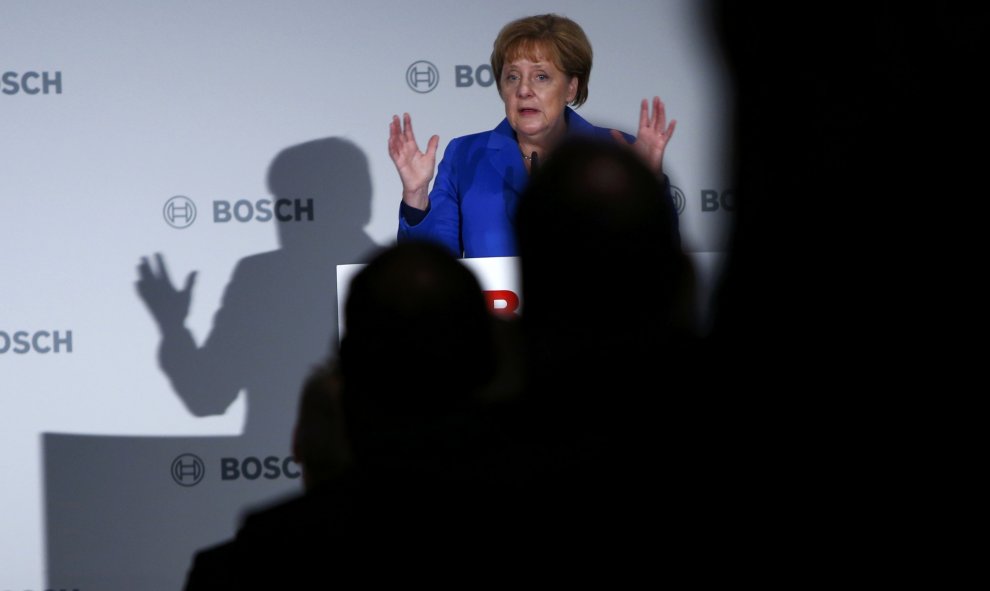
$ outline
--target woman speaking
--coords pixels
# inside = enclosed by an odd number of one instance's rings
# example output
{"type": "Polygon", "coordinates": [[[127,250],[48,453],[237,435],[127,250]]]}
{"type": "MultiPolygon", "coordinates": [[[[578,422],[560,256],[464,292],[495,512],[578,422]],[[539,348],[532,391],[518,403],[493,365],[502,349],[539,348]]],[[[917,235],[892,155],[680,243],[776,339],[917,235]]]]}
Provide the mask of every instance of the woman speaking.
{"type": "Polygon", "coordinates": [[[492,71],[505,108],[505,118],[494,130],[456,138],[447,146],[432,187],[439,137],[433,134],[423,152],[416,141],[409,113],[391,118],[388,148],[402,183],[398,240],[420,239],[440,243],[460,258],[516,256],[514,219],[517,201],[535,165],[552,155],[554,147],[569,135],[602,137],[629,144],[657,175],[661,175],[664,150],[674,131],[676,121],[667,122],[663,103],[654,96],[651,114],[648,100],[642,100],[637,137],[591,125],[567,105],[579,106],[587,100],[593,48],[577,22],[552,14],[521,18],[504,26],[495,40],[491,58],[492,71]]]}

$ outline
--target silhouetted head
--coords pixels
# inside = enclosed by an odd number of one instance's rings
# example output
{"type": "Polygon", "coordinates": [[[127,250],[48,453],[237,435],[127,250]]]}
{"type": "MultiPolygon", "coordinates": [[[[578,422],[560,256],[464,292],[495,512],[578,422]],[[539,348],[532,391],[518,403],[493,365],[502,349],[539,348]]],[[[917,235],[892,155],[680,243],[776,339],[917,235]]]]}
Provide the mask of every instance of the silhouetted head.
{"type": "Polygon", "coordinates": [[[349,451],[344,433],[341,405],[341,379],[339,373],[326,365],[320,365],[313,370],[304,383],[299,402],[298,416],[293,434],[293,454],[295,461],[301,465],[304,485],[308,491],[331,480],[345,469],[349,462],[349,451]]]}
{"type": "Polygon", "coordinates": [[[555,350],[558,357],[627,352],[666,343],[678,321],[674,317],[681,312],[674,302],[685,287],[687,264],[675,234],[676,214],[662,184],[630,149],[612,142],[571,138],[561,145],[535,174],[520,201],[517,223],[523,294],[523,323],[531,337],[552,340],[560,346],[555,350]]]}
{"type": "Polygon", "coordinates": [[[492,323],[479,283],[471,272],[441,247],[429,243],[409,242],[386,248],[355,276],[350,286],[345,309],[345,330],[340,349],[340,361],[345,383],[344,401],[348,427],[357,452],[362,435],[369,429],[455,412],[474,404],[476,391],[492,377],[494,370],[492,323]]]}

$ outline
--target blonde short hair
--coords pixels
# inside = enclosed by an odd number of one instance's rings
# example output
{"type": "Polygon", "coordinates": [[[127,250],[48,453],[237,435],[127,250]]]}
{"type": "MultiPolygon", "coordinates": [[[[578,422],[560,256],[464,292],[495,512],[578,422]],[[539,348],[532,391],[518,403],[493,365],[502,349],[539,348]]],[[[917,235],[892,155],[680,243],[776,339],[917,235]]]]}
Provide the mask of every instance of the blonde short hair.
{"type": "Polygon", "coordinates": [[[577,77],[578,86],[572,106],[578,107],[588,99],[588,84],[592,63],[592,47],[582,28],[573,20],[554,14],[545,14],[518,19],[507,24],[502,28],[494,42],[490,61],[498,90],[501,95],[501,76],[504,65],[522,57],[536,61],[536,57],[543,57],[553,62],[556,67],[567,75],[577,77]]]}

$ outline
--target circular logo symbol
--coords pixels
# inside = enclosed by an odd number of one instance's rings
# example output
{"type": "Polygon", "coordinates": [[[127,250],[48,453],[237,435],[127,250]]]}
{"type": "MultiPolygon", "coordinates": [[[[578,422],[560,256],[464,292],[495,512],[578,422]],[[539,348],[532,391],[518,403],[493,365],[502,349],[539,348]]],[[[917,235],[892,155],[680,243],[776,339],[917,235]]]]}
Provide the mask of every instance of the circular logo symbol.
{"type": "Polygon", "coordinates": [[[408,67],[406,74],[406,79],[407,83],[412,90],[418,93],[429,93],[437,87],[439,80],[439,73],[437,68],[431,62],[419,60],[408,67]]]}
{"type": "Polygon", "coordinates": [[[174,481],[181,486],[188,487],[194,486],[200,482],[203,478],[205,473],[205,467],[203,462],[197,455],[185,453],[175,458],[171,465],[171,474],[174,481]]]}
{"type": "Polygon", "coordinates": [[[174,228],[183,229],[192,225],[196,218],[196,206],[192,200],[184,196],[174,196],[166,202],[163,211],[163,215],[166,222],[174,228]]]}
{"type": "Polygon", "coordinates": [[[678,187],[671,185],[670,187],[674,206],[678,215],[681,215],[685,209],[686,205],[686,199],[682,191],[678,187]]]}

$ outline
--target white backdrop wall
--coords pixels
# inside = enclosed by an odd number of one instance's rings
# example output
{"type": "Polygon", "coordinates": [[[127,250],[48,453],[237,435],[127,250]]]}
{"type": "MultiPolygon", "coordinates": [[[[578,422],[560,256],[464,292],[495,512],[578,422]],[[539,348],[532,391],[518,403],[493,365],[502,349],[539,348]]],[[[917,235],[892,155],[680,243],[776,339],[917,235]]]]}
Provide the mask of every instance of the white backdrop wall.
{"type": "Polygon", "coordinates": [[[309,366],[325,354],[336,333],[335,265],[359,262],[362,252],[394,241],[400,186],[385,146],[390,115],[410,111],[422,144],[433,132],[441,137],[440,153],[452,137],[495,127],[504,115],[485,65],[500,26],[517,17],[546,12],[565,14],[583,25],[596,51],[588,101],[579,112],[596,124],[635,132],[640,99],[660,94],[678,125],[665,164],[683,202],[681,226],[686,248],[703,264],[702,282],[711,282],[712,257],[724,249],[731,218],[732,192],[726,167],[729,91],[701,3],[692,0],[540,1],[390,1],[98,2],[0,0],[0,196],[0,474],[0,591],[39,589],[177,589],[194,550],[232,535],[242,509],[300,488],[293,465],[285,463],[298,388],[309,366]],[[134,285],[139,261],[161,252],[177,287],[197,271],[186,325],[203,350],[184,374],[222,379],[235,393],[209,416],[196,416],[185,405],[158,361],[159,331],[134,285]],[[429,62],[436,70],[410,82],[406,72],[417,61],[429,62]],[[214,208],[238,203],[242,220],[215,218],[214,208]],[[257,210],[283,198],[281,224],[257,210]],[[468,67],[471,84],[455,75],[468,67]]]}

